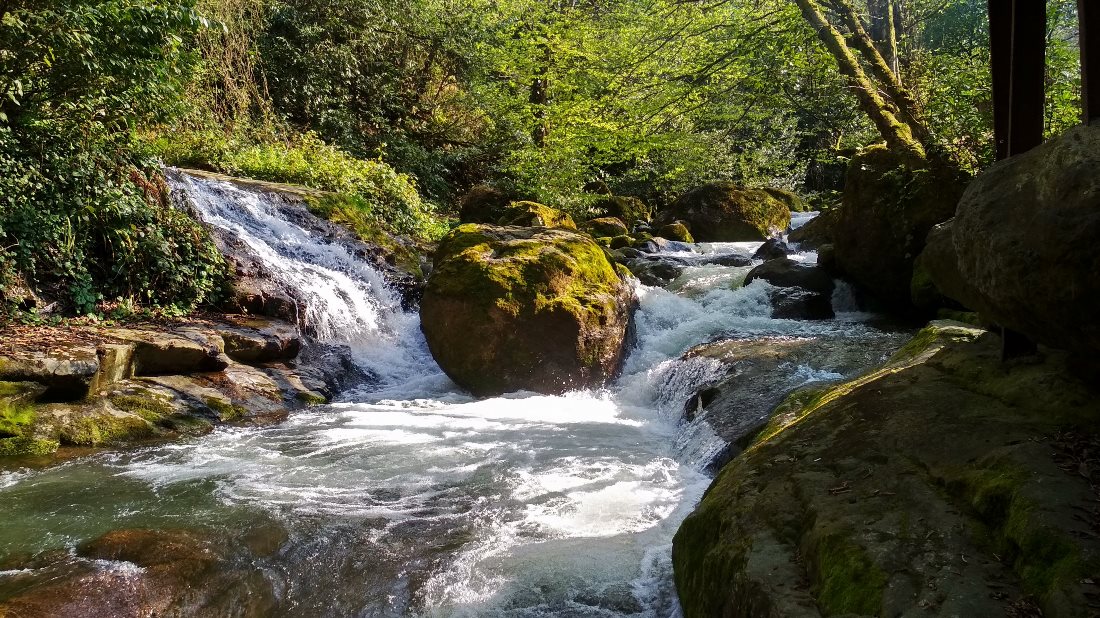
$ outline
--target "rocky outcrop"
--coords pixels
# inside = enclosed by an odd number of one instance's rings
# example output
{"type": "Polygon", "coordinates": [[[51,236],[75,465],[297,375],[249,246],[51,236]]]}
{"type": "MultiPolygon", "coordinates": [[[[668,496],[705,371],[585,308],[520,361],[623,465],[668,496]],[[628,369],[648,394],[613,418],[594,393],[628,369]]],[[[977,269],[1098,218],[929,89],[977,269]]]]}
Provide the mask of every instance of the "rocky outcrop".
{"type": "Polygon", "coordinates": [[[6,335],[11,347],[0,351],[0,455],[39,455],[51,453],[61,446],[104,446],[202,433],[221,423],[262,425],[283,420],[290,410],[329,399],[340,389],[367,377],[354,367],[347,349],[313,343],[305,348],[294,325],[248,316],[225,316],[219,321],[189,321],[166,324],[134,324],[124,328],[72,327],[54,329],[8,327],[6,335]]]}
{"type": "Polygon", "coordinates": [[[1100,243],[1100,126],[1080,126],[1030,151],[998,163],[977,177],[963,196],[951,226],[932,232],[923,261],[938,290],[987,318],[1048,345],[1093,355],[1100,350],[1100,323],[1096,309],[1100,302],[1100,243]]]}
{"type": "Polygon", "coordinates": [[[914,261],[924,247],[925,240],[931,227],[952,217],[967,180],[966,176],[950,165],[934,159],[910,160],[881,146],[866,149],[853,159],[849,171],[842,204],[832,226],[836,264],[842,273],[886,304],[898,309],[907,309],[910,305],[910,287],[914,261]]]}
{"type": "Polygon", "coordinates": [[[588,235],[563,229],[461,225],[441,241],[421,305],[421,324],[430,348],[439,365],[457,384],[480,396],[522,390],[552,393],[602,384],[617,373],[624,352],[633,301],[631,288],[622,281],[603,251],[588,235]]]}
{"type": "Polygon", "coordinates": [[[790,224],[790,210],[781,202],[764,190],[745,188],[729,182],[715,182],[703,185],[682,195],[666,210],[661,212],[655,220],[660,226],[681,219],[689,226],[697,242],[752,241],[764,240],[782,233],[790,224]]]}
{"type": "Polygon", "coordinates": [[[786,257],[768,261],[752,269],[745,278],[745,286],[757,280],[766,281],[777,289],[769,294],[773,306],[772,317],[792,319],[828,319],[834,317],[832,306],[832,296],[835,286],[832,276],[817,266],[806,265],[786,257]]]}
{"type": "Polygon", "coordinates": [[[1072,377],[1068,356],[1053,351],[1035,363],[1002,365],[997,336],[961,323],[932,323],[879,369],[844,383],[794,393],[775,410],[769,423],[744,452],[723,469],[693,514],[686,519],[674,539],[674,580],[687,618],[718,616],[931,615],[956,616],[1033,615],[1072,617],[1093,615],[1100,582],[1100,541],[1096,508],[1100,471],[1095,454],[1100,401],[1088,383],[1072,377]]]}

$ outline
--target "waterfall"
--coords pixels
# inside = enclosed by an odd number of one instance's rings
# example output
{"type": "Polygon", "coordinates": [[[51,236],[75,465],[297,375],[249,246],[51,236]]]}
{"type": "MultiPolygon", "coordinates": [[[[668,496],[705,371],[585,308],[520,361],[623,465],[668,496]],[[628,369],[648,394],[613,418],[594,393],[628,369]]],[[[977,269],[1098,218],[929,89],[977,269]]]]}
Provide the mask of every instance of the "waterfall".
{"type": "Polygon", "coordinates": [[[420,336],[418,315],[403,311],[400,298],[374,266],[354,255],[345,244],[329,239],[290,220],[280,209],[287,207],[287,198],[271,193],[252,191],[227,182],[178,173],[169,175],[170,188],[181,196],[201,220],[243,244],[250,255],[261,263],[269,276],[284,289],[291,290],[298,301],[302,315],[300,321],[318,341],[349,344],[363,368],[387,384],[401,384],[415,374],[430,374],[435,377],[440,373],[420,336]]]}

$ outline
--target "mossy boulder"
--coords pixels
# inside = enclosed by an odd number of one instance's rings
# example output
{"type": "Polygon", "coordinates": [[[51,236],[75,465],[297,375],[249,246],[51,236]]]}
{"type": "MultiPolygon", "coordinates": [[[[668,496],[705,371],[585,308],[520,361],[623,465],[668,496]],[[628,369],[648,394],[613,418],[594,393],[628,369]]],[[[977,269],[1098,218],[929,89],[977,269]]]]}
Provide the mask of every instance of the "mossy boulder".
{"type": "Polygon", "coordinates": [[[592,205],[593,211],[601,214],[601,216],[618,218],[629,226],[639,222],[649,222],[653,216],[653,211],[646,203],[637,197],[621,196],[607,196],[599,199],[592,205]]]}
{"type": "Polygon", "coordinates": [[[1074,377],[1070,355],[1053,351],[1038,362],[1007,366],[1001,363],[999,337],[962,323],[936,322],[922,331],[881,367],[852,380],[827,387],[798,390],[776,408],[769,423],[745,451],[724,467],[695,511],[684,522],[673,540],[674,577],[687,618],[718,616],[926,615],[956,616],[1034,615],[1072,617],[1091,615],[1090,600],[1099,591],[1094,575],[1100,571],[1100,538],[1091,529],[1095,522],[1079,515],[1095,506],[1098,471],[1077,465],[1084,450],[1096,443],[1100,406],[1093,383],[1074,377]]]}
{"type": "Polygon", "coordinates": [[[930,235],[926,261],[930,276],[940,291],[999,324],[1022,333],[1043,344],[1077,351],[1084,357],[1095,357],[1100,348],[1100,320],[1097,316],[1100,289],[1100,125],[1078,126],[1034,149],[1001,162],[984,171],[965,191],[951,225],[930,235]]]}
{"type": "Polygon", "coordinates": [[[765,187],[761,189],[786,206],[791,212],[803,212],[811,210],[810,205],[798,195],[793,192],[784,189],[765,187]]]}
{"type": "Polygon", "coordinates": [[[789,226],[791,215],[787,206],[762,189],[749,189],[730,182],[711,182],[696,188],[679,197],[669,208],[659,213],[655,220],[659,226],[682,220],[689,226],[696,242],[761,241],[780,234],[789,226]]]}
{"type": "Polygon", "coordinates": [[[674,222],[661,226],[657,231],[655,235],[666,239],[689,243],[694,243],[695,241],[687,225],[684,221],[674,221],[674,222]]]}
{"type": "Polygon", "coordinates": [[[583,224],[583,229],[595,237],[613,237],[628,234],[630,230],[624,222],[616,217],[600,217],[588,221],[583,224]]]}
{"type": "Polygon", "coordinates": [[[516,226],[562,228],[576,230],[577,226],[569,215],[551,207],[533,201],[520,201],[510,203],[496,222],[501,225],[516,226]]]}
{"type": "Polygon", "coordinates": [[[925,240],[932,227],[952,217],[968,180],[967,176],[952,165],[934,158],[915,160],[889,150],[884,146],[875,146],[862,152],[851,161],[842,204],[831,227],[837,267],[841,272],[889,306],[902,310],[911,307],[910,283],[912,279],[914,261],[925,246],[925,240]]]}
{"type": "Polygon", "coordinates": [[[498,221],[513,200],[504,192],[488,185],[477,185],[469,190],[460,200],[459,207],[459,215],[461,223],[490,223],[498,221]]]}
{"type": "Polygon", "coordinates": [[[564,229],[470,225],[459,226],[440,242],[421,305],[421,325],[432,353],[441,367],[456,383],[477,395],[492,395],[519,390],[553,393],[602,384],[617,373],[624,353],[633,302],[632,289],[619,277],[602,248],[587,235],[564,229]]]}

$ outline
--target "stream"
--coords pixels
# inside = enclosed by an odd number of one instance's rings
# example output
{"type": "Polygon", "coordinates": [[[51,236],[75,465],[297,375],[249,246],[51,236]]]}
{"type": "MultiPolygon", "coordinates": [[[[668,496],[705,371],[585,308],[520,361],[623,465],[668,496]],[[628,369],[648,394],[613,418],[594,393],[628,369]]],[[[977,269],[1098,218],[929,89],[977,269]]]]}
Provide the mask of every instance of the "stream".
{"type": "MultiPolygon", "coordinates": [[[[400,300],[370,266],[285,219],[267,197],[221,182],[184,177],[172,187],[185,193],[204,220],[235,235],[282,281],[308,297],[308,321],[321,339],[350,344],[359,365],[374,379],[330,404],[293,413],[287,422],[270,428],[225,428],[187,441],[88,455],[47,469],[0,472],[0,558],[68,547],[119,528],[202,529],[263,537],[276,551],[253,558],[277,592],[279,616],[617,616],[662,617],[679,615],[670,562],[672,536],[711,482],[706,466],[725,446],[700,415],[690,423],[681,420],[685,400],[717,376],[715,367],[679,360],[691,347],[719,338],[818,337],[841,349],[896,339],[898,334],[855,308],[842,285],[834,298],[837,319],[820,321],[773,320],[766,282],[741,285],[750,268],[707,263],[720,254],[751,255],[760,243],[677,244],[659,256],[685,268],[665,289],[638,284],[637,338],[620,377],[606,388],[549,396],[521,392],[479,401],[458,389],[431,360],[415,313],[402,311],[400,300]]],[[[810,363],[786,368],[792,386],[843,377],[810,363]]],[[[812,262],[817,256],[805,252],[796,258],[812,262]]],[[[813,215],[799,215],[796,226],[813,215]]]]}

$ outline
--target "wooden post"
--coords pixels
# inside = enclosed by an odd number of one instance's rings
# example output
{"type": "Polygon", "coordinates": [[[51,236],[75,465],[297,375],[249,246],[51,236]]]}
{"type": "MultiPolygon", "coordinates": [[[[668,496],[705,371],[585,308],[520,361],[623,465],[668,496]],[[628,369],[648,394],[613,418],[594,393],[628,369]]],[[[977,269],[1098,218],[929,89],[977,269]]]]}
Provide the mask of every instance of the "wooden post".
{"type": "MultiPolygon", "coordinates": [[[[1044,0],[988,0],[987,5],[989,18],[994,111],[995,157],[999,160],[1031,150],[1042,142],[1044,123],[1046,23],[1046,4],[1044,0]]],[[[1037,345],[1022,334],[1002,327],[1002,360],[1034,355],[1037,351],[1037,345]]],[[[1096,0],[1078,0],[1082,4],[1096,0]]]]}
{"type": "Polygon", "coordinates": [[[1100,121],[1100,9],[1095,0],[1078,0],[1079,28],[1079,40],[1081,48],[1082,92],[1083,119],[1086,124],[1096,121],[1100,121]]]}
{"type": "Polygon", "coordinates": [[[994,132],[996,160],[1008,158],[1008,127],[1010,103],[1012,40],[1012,20],[1013,0],[988,0],[992,80],[994,121],[994,132]]]}
{"type": "Polygon", "coordinates": [[[1011,73],[1008,131],[1008,157],[1022,153],[1042,144],[1044,122],[1046,23],[1046,0],[1012,0],[1012,14],[1011,73]]]}

